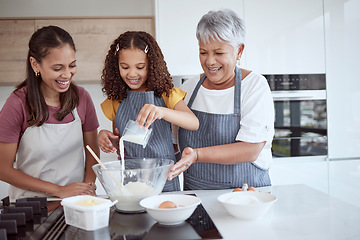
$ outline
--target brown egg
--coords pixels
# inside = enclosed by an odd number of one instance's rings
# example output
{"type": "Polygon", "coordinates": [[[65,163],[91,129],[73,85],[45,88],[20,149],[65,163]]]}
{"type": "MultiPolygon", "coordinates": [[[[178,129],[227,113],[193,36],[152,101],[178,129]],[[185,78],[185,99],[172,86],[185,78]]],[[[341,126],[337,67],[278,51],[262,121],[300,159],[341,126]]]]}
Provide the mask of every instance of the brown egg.
{"type": "Polygon", "coordinates": [[[236,188],[232,191],[235,192],[242,191],[242,189],[240,188],[236,188]]]}
{"type": "Polygon", "coordinates": [[[177,206],[174,202],[170,201],[164,201],[164,202],[160,204],[158,208],[177,208],[177,206]]]}
{"type": "Polygon", "coordinates": [[[249,186],[251,187],[248,187],[247,191],[257,191],[255,187],[249,186]]]}

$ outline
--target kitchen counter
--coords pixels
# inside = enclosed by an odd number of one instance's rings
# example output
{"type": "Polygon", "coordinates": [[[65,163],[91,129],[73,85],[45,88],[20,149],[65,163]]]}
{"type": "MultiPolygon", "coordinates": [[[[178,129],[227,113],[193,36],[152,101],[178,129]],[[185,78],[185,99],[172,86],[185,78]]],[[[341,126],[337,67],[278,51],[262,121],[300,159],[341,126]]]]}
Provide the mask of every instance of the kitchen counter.
{"type": "Polygon", "coordinates": [[[259,191],[271,191],[278,199],[267,214],[263,218],[253,221],[240,220],[228,214],[225,209],[217,199],[218,196],[232,190],[209,190],[193,191],[202,201],[204,207],[208,213],[224,239],[256,239],[277,240],[282,239],[290,240],[294,239],[305,240],[323,240],[360,239],[360,208],[351,205],[331,197],[306,185],[284,185],[280,186],[273,186],[269,188],[260,188],[259,191]]]}
{"type": "Polygon", "coordinates": [[[233,189],[215,190],[202,190],[178,192],[172,192],[172,194],[184,193],[189,194],[194,193],[201,199],[203,208],[206,212],[202,210],[201,214],[195,214],[183,224],[172,226],[164,226],[159,224],[146,213],[132,214],[122,214],[112,210],[109,227],[93,231],[85,231],[69,225],[61,239],[94,239],[98,240],[117,239],[145,239],[155,240],[164,239],[168,240],[183,239],[218,239],[219,233],[224,240],[342,240],[360,240],[360,208],[332,197],[306,185],[279,185],[257,189],[261,191],[270,192],[276,196],[277,200],[267,214],[259,219],[251,221],[237,219],[229,214],[217,199],[221,194],[231,192],[233,189]],[[200,227],[201,235],[197,234],[200,227]],[[195,226],[192,222],[198,222],[195,226]],[[212,236],[207,238],[203,236],[212,236]]]}

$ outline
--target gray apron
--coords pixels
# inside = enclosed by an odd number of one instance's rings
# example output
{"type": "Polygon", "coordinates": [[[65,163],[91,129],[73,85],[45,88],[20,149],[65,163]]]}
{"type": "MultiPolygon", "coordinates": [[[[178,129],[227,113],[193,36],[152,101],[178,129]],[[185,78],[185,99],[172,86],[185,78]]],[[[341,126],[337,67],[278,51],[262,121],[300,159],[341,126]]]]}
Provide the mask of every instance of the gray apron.
{"type": "MultiPolygon", "coordinates": [[[[139,144],[124,141],[125,154],[124,158],[156,158],[171,159],[175,161],[175,156],[171,132],[171,124],[163,119],[158,119],[149,127],[153,129],[149,140],[145,149],[139,144]]],[[[139,92],[127,91],[127,97],[120,102],[115,118],[115,123],[121,135],[124,130],[126,124],[129,119],[136,120],[139,112],[145,104],[152,104],[157,106],[166,107],[165,103],[162,97],[156,97],[153,91],[143,92],[139,92]]],[[[180,190],[179,178],[175,178],[172,180],[166,182],[163,191],[176,191],[180,190]]]]}
{"type": "MultiPolygon", "coordinates": [[[[235,139],[240,128],[240,117],[241,87],[241,70],[236,67],[235,72],[234,103],[234,114],[214,114],[195,110],[191,108],[198,92],[206,76],[202,77],[195,88],[193,93],[189,101],[188,106],[199,119],[200,125],[198,131],[190,131],[179,127],[179,145],[181,152],[187,147],[195,148],[199,148],[226,144],[235,143],[235,139]]],[[[212,163],[196,163],[190,166],[184,173],[184,190],[211,189],[218,189],[242,187],[245,182],[250,186],[258,187],[271,185],[268,170],[260,168],[252,163],[248,162],[244,163],[227,165],[212,163]]]]}

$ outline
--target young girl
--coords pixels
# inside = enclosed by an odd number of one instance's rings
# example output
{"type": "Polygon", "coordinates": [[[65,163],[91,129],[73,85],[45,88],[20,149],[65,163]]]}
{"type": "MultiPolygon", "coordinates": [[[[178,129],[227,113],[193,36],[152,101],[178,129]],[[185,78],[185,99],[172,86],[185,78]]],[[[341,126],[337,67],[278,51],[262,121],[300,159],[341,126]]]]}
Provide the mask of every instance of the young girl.
{"type": "MultiPolygon", "coordinates": [[[[140,126],[147,128],[151,126],[153,130],[146,148],[134,143],[124,142],[125,150],[125,154],[124,158],[132,157],[149,158],[166,158],[175,160],[175,156],[171,133],[171,123],[189,130],[197,130],[199,125],[198,119],[186,105],[183,100],[185,98],[186,92],[174,87],[162,53],[156,41],[150,34],[143,32],[128,31],[120,35],[113,43],[110,48],[106,57],[102,77],[103,91],[108,97],[101,105],[103,111],[106,117],[112,121],[114,133],[107,130],[100,131],[98,138],[98,143],[102,151],[107,152],[113,152],[117,149],[112,145],[112,140],[118,140],[119,136],[114,134],[117,129],[121,135],[124,129],[126,124],[129,119],[136,120],[140,126]]],[[[170,182],[167,182],[163,191],[171,191],[180,190],[178,179],[174,179],[170,182]]]]}

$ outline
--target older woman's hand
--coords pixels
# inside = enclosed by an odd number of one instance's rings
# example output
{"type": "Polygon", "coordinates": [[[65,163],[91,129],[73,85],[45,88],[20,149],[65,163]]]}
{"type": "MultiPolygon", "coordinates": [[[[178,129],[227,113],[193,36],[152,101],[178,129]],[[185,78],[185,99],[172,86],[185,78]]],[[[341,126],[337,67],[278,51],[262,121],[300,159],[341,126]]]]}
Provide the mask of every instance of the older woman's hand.
{"type": "Polygon", "coordinates": [[[189,168],[192,164],[196,162],[198,158],[197,149],[193,149],[193,148],[188,147],[183,150],[181,159],[174,165],[171,167],[170,172],[168,175],[168,180],[171,180],[176,177],[183,172],[189,168]]]}

